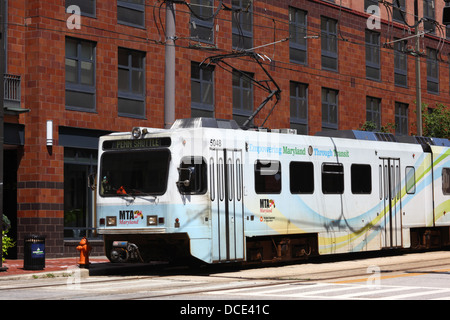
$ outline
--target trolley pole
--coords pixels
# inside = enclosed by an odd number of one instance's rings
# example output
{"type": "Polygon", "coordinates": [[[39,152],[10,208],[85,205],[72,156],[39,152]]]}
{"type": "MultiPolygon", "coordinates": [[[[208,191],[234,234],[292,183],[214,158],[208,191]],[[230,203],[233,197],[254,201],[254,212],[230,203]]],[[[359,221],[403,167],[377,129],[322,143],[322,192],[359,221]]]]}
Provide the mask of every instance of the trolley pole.
{"type": "Polygon", "coordinates": [[[164,127],[167,129],[171,127],[175,120],[175,50],[175,42],[176,38],[175,31],[175,14],[174,3],[170,0],[166,0],[166,22],[165,57],[165,81],[164,104],[164,127]]]}
{"type": "MultiPolygon", "coordinates": [[[[6,33],[5,0],[0,0],[0,67],[0,229],[3,238],[3,164],[4,158],[3,159],[4,126],[4,77],[6,66],[5,67],[6,60],[5,43],[6,33]]],[[[0,243],[1,250],[0,251],[0,272],[8,269],[5,267],[3,267],[2,259],[3,255],[3,239],[0,243]]]]}

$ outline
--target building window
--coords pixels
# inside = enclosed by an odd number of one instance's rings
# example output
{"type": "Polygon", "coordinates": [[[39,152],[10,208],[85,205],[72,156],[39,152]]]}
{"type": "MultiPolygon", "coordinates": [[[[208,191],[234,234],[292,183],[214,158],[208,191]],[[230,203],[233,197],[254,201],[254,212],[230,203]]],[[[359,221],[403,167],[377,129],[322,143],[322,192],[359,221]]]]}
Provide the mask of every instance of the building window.
{"type": "Polygon", "coordinates": [[[233,69],[232,75],[233,97],[233,119],[241,126],[253,112],[253,87],[251,79],[253,78],[253,75],[248,73],[244,73],[233,69]]]}
{"type": "Polygon", "coordinates": [[[235,49],[249,49],[253,47],[253,25],[252,8],[252,0],[232,0],[232,6],[233,10],[232,19],[232,47],[235,49]]]}
{"type": "Polygon", "coordinates": [[[122,116],[128,116],[141,118],[145,118],[145,54],[142,52],[123,48],[119,48],[118,57],[118,113],[122,116]]]}
{"type": "Polygon", "coordinates": [[[375,6],[379,7],[378,1],[370,0],[364,0],[364,8],[366,13],[372,14],[373,13],[368,11],[370,10],[368,10],[370,6],[375,6]]]}
{"type": "Polygon", "coordinates": [[[66,10],[70,5],[75,5],[79,7],[81,12],[81,15],[91,17],[96,17],[96,0],[66,0],[65,3],[66,10]]]}
{"type": "Polygon", "coordinates": [[[290,127],[297,130],[297,134],[308,134],[308,85],[291,81],[290,84],[290,127]]]}
{"type": "Polygon", "coordinates": [[[404,103],[396,102],[395,103],[395,134],[398,135],[408,135],[408,105],[404,103]]]}
{"type": "Polygon", "coordinates": [[[400,23],[405,24],[406,14],[406,7],[405,0],[393,0],[393,20],[400,23]]]}
{"type": "Polygon", "coordinates": [[[427,48],[427,88],[428,92],[438,94],[439,92],[439,64],[437,58],[437,50],[429,48],[427,48]]]}
{"type": "Polygon", "coordinates": [[[84,111],[95,111],[95,43],[73,38],[66,38],[65,47],[65,82],[66,86],[65,95],[65,104],[68,109],[72,109],[84,111]]]}
{"type": "Polygon", "coordinates": [[[212,18],[214,13],[214,7],[213,9],[214,1],[212,0],[191,0],[190,5],[191,12],[190,25],[191,39],[209,43],[214,43],[214,19],[212,18]],[[205,18],[212,17],[209,19],[205,18]]]}
{"type": "Polygon", "coordinates": [[[376,128],[375,129],[376,131],[380,131],[381,125],[381,99],[377,98],[370,97],[366,97],[366,121],[370,121],[374,124],[376,128]]]}
{"type": "Polygon", "coordinates": [[[366,59],[366,78],[368,79],[375,80],[379,81],[381,79],[380,64],[380,34],[376,32],[370,30],[366,30],[365,35],[366,59]]]}
{"type": "Polygon", "coordinates": [[[405,52],[407,41],[399,41],[394,43],[394,71],[395,85],[405,87],[407,87],[407,55],[405,52]]]}
{"type": "Polygon", "coordinates": [[[307,12],[302,10],[297,9],[292,7],[289,7],[289,50],[290,58],[291,62],[294,62],[302,64],[307,64],[307,41],[306,37],[307,33],[307,12]]]}
{"type": "Polygon", "coordinates": [[[117,0],[117,17],[118,23],[126,24],[127,25],[137,27],[141,27],[141,28],[145,27],[145,0],[117,0]]]}
{"type": "Polygon", "coordinates": [[[326,88],[322,88],[322,130],[338,130],[338,91],[326,88]]]}
{"type": "Polygon", "coordinates": [[[198,62],[191,62],[191,117],[214,117],[214,91],[213,70],[214,70],[212,66],[204,67],[200,67],[198,62]]]}
{"type": "Polygon", "coordinates": [[[281,165],[280,161],[268,160],[257,160],[254,165],[255,189],[256,194],[266,194],[275,193],[279,194],[281,191],[281,165]]]}
{"type": "Polygon", "coordinates": [[[337,21],[326,17],[321,17],[321,48],[322,64],[322,68],[327,70],[336,71],[338,70],[338,56],[337,33],[337,21]]]}
{"type": "Polygon", "coordinates": [[[96,0],[66,0],[65,3],[66,10],[70,5],[75,5],[79,7],[81,12],[81,15],[91,17],[95,17],[96,15],[96,0]]]}
{"type": "Polygon", "coordinates": [[[424,31],[427,32],[435,33],[435,29],[436,27],[434,22],[435,18],[435,0],[423,0],[423,16],[426,20],[424,22],[424,31]]]}

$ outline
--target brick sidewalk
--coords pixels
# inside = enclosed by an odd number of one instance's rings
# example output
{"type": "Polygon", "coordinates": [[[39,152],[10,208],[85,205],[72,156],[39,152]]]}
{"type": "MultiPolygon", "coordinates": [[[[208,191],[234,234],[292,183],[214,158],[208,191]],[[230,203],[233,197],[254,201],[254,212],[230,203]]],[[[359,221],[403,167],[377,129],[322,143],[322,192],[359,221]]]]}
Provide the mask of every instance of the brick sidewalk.
{"type": "MultiPolygon", "coordinates": [[[[10,260],[6,259],[2,266],[8,268],[8,270],[4,272],[0,272],[0,278],[4,276],[19,275],[33,274],[40,273],[49,273],[57,271],[63,271],[69,268],[78,266],[79,257],[74,257],[70,258],[65,258],[45,259],[45,268],[42,270],[25,270],[24,267],[23,260],[10,260]]],[[[110,261],[105,257],[90,257],[89,259],[91,264],[98,263],[104,263],[110,261]]]]}

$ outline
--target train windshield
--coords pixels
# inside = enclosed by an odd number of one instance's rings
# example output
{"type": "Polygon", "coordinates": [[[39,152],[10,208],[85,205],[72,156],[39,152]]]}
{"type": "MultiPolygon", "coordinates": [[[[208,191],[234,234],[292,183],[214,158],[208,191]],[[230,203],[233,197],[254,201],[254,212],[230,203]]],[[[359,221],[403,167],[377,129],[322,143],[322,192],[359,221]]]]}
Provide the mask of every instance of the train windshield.
{"type": "Polygon", "coordinates": [[[106,152],[102,155],[101,164],[101,174],[99,178],[100,195],[106,197],[131,195],[129,196],[161,195],[166,192],[170,158],[170,153],[168,149],[158,150],[137,150],[122,152],[106,152]]]}

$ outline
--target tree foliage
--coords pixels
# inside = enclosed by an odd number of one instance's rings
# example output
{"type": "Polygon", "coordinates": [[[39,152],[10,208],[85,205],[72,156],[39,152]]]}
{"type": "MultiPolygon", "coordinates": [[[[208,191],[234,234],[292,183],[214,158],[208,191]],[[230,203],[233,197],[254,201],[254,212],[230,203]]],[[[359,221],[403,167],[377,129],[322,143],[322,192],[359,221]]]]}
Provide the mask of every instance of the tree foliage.
{"type": "MultiPolygon", "coordinates": [[[[437,107],[431,108],[426,104],[422,103],[422,114],[423,136],[429,137],[440,138],[445,138],[450,139],[450,108],[440,103],[436,104],[437,107]]],[[[396,124],[388,123],[379,129],[378,130],[375,123],[371,121],[366,121],[360,128],[360,130],[367,131],[375,131],[389,133],[395,133],[396,124]]],[[[412,124],[413,128],[417,126],[415,120],[412,124]]]]}
{"type": "Polygon", "coordinates": [[[427,104],[422,104],[422,110],[423,132],[423,136],[439,138],[450,138],[450,109],[442,104],[437,104],[435,108],[429,108],[427,104]]]}
{"type": "Polygon", "coordinates": [[[9,237],[8,238],[7,233],[11,225],[9,220],[3,213],[2,217],[3,215],[2,221],[0,221],[3,225],[2,236],[2,263],[5,259],[5,255],[7,254],[8,249],[15,246],[15,242],[9,237]]]}
{"type": "Polygon", "coordinates": [[[395,134],[395,131],[396,125],[392,123],[388,123],[380,128],[381,129],[377,129],[377,125],[372,121],[368,120],[361,126],[359,130],[365,131],[378,132],[387,133],[391,133],[395,134]]]}

